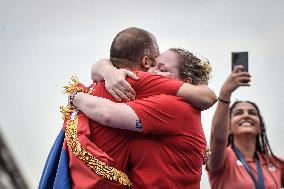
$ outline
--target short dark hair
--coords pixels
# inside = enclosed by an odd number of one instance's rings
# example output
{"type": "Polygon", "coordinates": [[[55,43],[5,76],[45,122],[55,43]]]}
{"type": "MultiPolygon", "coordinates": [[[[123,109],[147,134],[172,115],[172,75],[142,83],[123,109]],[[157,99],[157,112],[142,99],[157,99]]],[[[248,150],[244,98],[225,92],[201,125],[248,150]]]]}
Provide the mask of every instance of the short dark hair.
{"type": "Polygon", "coordinates": [[[118,33],[114,39],[111,46],[110,53],[110,59],[113,64],[117,67],[121,67],[130,66],[135,67],[139,61],[141,61],[144,56],[149,56],[149,58],[155,59],[156,57],[159,53],[158,46],[155,38],[154,35],[147,31],[139,28],[133,27],[124,30],[118,33]]]}
{"type": "Polygon", "coordinates": [[[180,78],[184,81],[188,77],[192,78],[192,84],[195,85],[208,85],[208,83],[212,69],[208,60],[203,57],[198,57],[194,54],[187,50],[183,48],[170,48],[169,50],[176,53],[178,58],[178,73],[180,78]]]}

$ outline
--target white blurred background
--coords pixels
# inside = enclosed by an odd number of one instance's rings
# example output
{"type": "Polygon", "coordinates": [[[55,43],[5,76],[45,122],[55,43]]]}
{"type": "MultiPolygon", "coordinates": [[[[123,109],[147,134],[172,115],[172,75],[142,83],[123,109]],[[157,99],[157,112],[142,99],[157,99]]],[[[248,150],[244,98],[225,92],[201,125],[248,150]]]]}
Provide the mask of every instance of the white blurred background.
{"type": "MultiPolygon", "coordinates": [[[[238,99],[251,100],[258,104],[262,112],[267,128],[268,137],[275,154],[284,157],[284,119],[282,107],[284,103],[283,95],[284,87],[283,71],[284,67],[284,0],[278,0],[265,1],[261,0],[240,0],[236,1],[219,0],[213,1],[205,0],[201,1],[185,0],[176,1],[172,0],[149,0],[139,1],[135,0],[117,1],[106,0],[102,1],[88,0],[0,0],[0,131],[13,154],[30,187],[37,188],[43,166],[50,148],[62,125],[62,121],[58,106],[66,104],[67,96],[62,94],[62,86],[67,84],[71,75],[76,74],[84,84],[90,84],[90,66],[98,59],[108,57],[111,41],[118,32],[128,27],[136,26],[150,31],[157,37],[161,52],[171,47],[184,47],[200,54],[208,58],[212,64],[213,72],[210,86],[218,95],[221,85],[231,70],[231,51],[249,51],[249,71],[252,76],[251,87],[243,87],[234,94],[232,100],[238,99]]],[[[215,106],[203,114],[203,125],[207,139],[209,139],[210,125],[215,106]]],[[[209,188],[207,175],[205,170],[201,182],[201,188],[209,188]]]]}

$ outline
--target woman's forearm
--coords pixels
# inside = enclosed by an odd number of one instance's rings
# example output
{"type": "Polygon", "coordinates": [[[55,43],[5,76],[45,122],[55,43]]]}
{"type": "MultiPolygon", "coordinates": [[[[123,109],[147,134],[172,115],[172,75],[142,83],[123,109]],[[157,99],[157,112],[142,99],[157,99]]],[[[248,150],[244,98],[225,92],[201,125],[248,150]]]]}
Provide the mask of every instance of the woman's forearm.
{"type": "MultiPolygon", "coordinates": [[[[210,145],[211,155],[209,160],[207,164],[208,168],[211,172],[214,172],[219,170],[223,164],[225,157],[225,153],[227,141],[229,130],[229,103],[226,103],[219,100],[217,103],[217,105],[212,121],[211,133],[210,138],[210,145]]],[[[226,99],[230,99],[229,97],[225,98],[220,93],[219,98],[226,99]]]]}
{"type": "Polygon", "coordinates": [[[105,79],[106,77],[110,76],[110,74],[117,70],[110,61],[109,59],[102,59],[92,65],[91,70],[91,77],[93,81],[101,81],[105,79]]]}
{"type": "Polygon", "coordinates": [[[183,97],[184,98],[195,107],[200,109],[201,110],[205,110],[211,107],[216,103],[217,99],[217,98],[213,90],[212,90],[207,86],[203,85],[197,86],[191,84],[185,83],[184,83],[179,90],[177,94],[177,96],[183,97]]]}

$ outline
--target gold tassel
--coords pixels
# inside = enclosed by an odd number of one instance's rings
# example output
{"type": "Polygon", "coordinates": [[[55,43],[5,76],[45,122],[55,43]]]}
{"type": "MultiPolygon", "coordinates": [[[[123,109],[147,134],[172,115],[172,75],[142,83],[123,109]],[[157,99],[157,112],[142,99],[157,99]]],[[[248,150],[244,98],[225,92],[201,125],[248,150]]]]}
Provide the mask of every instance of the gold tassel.
{"type": "Polygon", "coordinates": [[[84,91],[84,88],[79,86],[80,83],[78,78],[75,76],[71,76],[71,83],[70,81],[68,85],[63,87],[64,89],[63,93],[66,94],[70,94],[76,92],[80,92],[84,91]]]}
{"type": "MultiPolygon", "coordinates": [[[[109,180],[113,180],[123,185],[128,186],[133,186],[127,175],[123,172],[113,167],[106,164],[93,156],[86,150],[81,145],[78,139],[77,134],[78,121],[78,117],[76,114],[73,120],[71,120],[71,116],[75,109],[73,106],[68,105],[66,106],[60,106],[60,111],[64,120],[67,122],[65,133],[65,138],[69,147],[75,156],[85,163],[88,167],[99,175],[109,180]]],[[[94,91],[95,85],[94,85],[89,89],[85,89],[83,85],[79,81],[79,80],[76,76],[72,76],[71,81],[68,85],[63,87],[64,89],[63,94],[70,94],[76,92],[82,92],[90,94],[94,91]]]]}

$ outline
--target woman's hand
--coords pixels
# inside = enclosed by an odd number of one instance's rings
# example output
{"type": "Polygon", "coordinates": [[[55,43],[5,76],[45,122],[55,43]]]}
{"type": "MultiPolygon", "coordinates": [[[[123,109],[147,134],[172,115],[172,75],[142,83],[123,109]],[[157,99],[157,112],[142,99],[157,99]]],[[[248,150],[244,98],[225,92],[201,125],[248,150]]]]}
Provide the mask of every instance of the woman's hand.
{"type": "Polygon", "coordinates": [[[220,93],[220,97],[225,100],[229,100],[232,93],[234,91],[240,86],[250,86],[249,82],[250,82],[251,75],[247,72],[241,71],[243,70],[243,66],[241,65],[237,65],[232,72],[228,77],[224,83],[221,89],[220,93]]]}
{"type": "Polygon", "coordinates": [[[108,74],[108,76],[104,78],[105,80],[105,85],[106,89],[115,99],[119,101],[124,100],[128,101],[136,99],[135,98],[136,94],[134,90],[128,82],[126,81],[126,77],[129,77],[135,80],[136,80],[140,79],[132,72],[126,69],[117,69],[108,74]]]}
{"type": "Polygon", "coordinates": [[[109,59],[101,59],[91,66],[91,77],[94,82],[101,81],[105,80],[105,85],[106,89],[116,100],[121,101],[122,99],[127,101],[135,99],[135,95],[136,95],[134,90],[131,86],[124,78],[129,77],[135,80],[139,79],[134,73],[128,70],[124,69],[117,69],[112,63],[109,59]]]}

